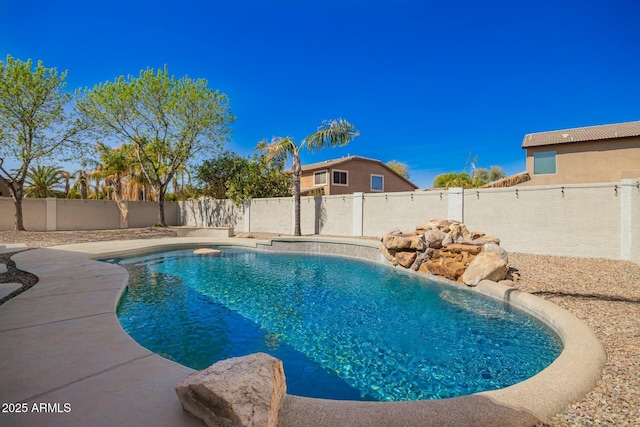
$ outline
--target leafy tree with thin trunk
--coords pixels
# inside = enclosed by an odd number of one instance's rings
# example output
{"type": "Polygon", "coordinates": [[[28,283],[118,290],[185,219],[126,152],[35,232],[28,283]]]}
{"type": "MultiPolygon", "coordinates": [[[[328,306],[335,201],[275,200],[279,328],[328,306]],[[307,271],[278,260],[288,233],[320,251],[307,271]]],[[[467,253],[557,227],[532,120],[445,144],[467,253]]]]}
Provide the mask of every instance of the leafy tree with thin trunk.
{"type": "Polygon", "coordinates": [[[158,200],[158,224],[166,226],[164,204],[167,189],[176,173],[184,169],[189,160],[202,152],[212,152],[221,147],[228,138],[231,123],[234,119],[230,112],[228,97],[223,94],[208,88],[206,79],[178,78],[170,76],[166,66],[160,70],[149,69],[141,71],[139,77],[122,76],[114,81],[96,85],[93,89],[84,91],[84,96],[77,101],[78,111],[104,135],[132,142],[138,166],[156,193],[158,200]]]}
{"type": "Polygon", "coordinates": [[[15,230],[25,230],[23,221],[22,202],[25,193],[24,186],[30,166],[35,161],[50,158],[62,153],[69,154],[69,150],[80,143],[74,139],[85,129],[85,125],[74,119],[73,114],[65,111],[64,107],[73,97],[65,92],[67,71],[60,73],[54,68],[45,68],[40,60],[34,68],[31,59],[23,62],[8,55],[5,62],[0,61],[0,178],[9,188],[15,207],[15,217],[14,226],[15,230]],[[18,167],[9,172],[9,166],[4,164],[8,158],[18,162],[18,167]]]}
{"type": "Polygon", "coordinates": [[[269,144],[264,140],[259,143],[256,148],[266,153],[268,159],[272,161],[281,162],[291,157],[293,161],[292,172],[293,183],[292,190],[294,197],[294,236],[301,236],[300,221],[300,181],[302,170],[300,159],[300,151],[304,148],[312,152],[329,147],[336,147],[346,145],[359,135],[353,124],[343,119],[325,120],[316,132],[304,138],[300,144],[296,144],[291,137],[274,137],[269,144]]]}
{"type": "Polygon", "coordinates": [[[231,170],[231,175],[225,183],[227,189],[225,195],[232,200],[238,205],[244,200],[255,198],[284,197],[291,195],[291,177],[283,171],[284,162],[274,162],[268,160],[264,153],[257,154],[259,155],[254,154],[252,158],[240,158],[235,161],[231,170]]]}

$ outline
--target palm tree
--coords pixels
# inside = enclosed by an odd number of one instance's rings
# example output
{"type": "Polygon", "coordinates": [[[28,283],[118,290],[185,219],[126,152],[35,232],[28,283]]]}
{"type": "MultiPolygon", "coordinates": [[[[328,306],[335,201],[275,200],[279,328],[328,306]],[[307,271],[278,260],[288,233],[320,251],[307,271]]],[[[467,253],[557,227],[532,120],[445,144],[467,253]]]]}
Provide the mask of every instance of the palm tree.
{"type": "Polygon", "coordinates": [[[77,198],[78,190],[80,194],[80,198],[84,200],[88,199],[88,171],[83,169],[79,169],[81,170],[76,171],[77,178],[71,186],[72,190],[71,189],[69,197],[73,198],[77,198]]]}
{"type": "Polygon", "coordinates": [[[69,195],[71,188],[70,183],[71,175],[68,171],[62,170],[60,172],[60,178],[64,180],[65,184],[64,197],[68,199],[69,195]]]}
{"type": "Polygon", "coordinates": [[[25,185],[25,196],[29,197],[38,198],[55,197],[57,193],[55,188],[62,182],[62,170],[59,168],[51,166],[41,166],[33,166],[28,169],[25,185]]]}
{"type": "Polygon", "coordinates": [[[290,157],[293,161],[292,171],[293,177],[294,212],[295,219],[294,230],[294,236],[301,236],[300,221],[300,181],[302,170],[299,155],[301,150],[306,147],[311,152],[323,149],[327,147],[335,147],[347,145],[354,138],[359,136],[359,132],[355,129],[354,125],[343,119],[325,120],[315,133],[308,136],[298,145],[289,137],[274,137],[269,144],[264,140],[257,145],[256,149],[266,152],[269,161],[282,161],[290,157]]]}

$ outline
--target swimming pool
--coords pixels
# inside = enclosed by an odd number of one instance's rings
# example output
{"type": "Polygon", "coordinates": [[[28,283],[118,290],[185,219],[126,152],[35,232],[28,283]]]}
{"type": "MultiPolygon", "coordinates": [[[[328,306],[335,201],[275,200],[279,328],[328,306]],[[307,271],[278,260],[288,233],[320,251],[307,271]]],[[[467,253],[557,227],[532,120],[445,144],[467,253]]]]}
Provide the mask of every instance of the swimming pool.
{"type": "Polygon", "coordinates": [[[189,250],[118,260],[130,272],[129,287],[117,310],[123,328],[142,345],[163,356],[195,369],[201,369],[221,359],[263,351],[283,360],[289,393],[306,396],[356,400],[410,400],[446,398],[501,388],[525,380],[548,366],[561,352],[561,340],[541,322],[516,309],[489,298],[371,263],[329,256],[277,254],[225,248],[221,257],[193,256],[189,250]]]}

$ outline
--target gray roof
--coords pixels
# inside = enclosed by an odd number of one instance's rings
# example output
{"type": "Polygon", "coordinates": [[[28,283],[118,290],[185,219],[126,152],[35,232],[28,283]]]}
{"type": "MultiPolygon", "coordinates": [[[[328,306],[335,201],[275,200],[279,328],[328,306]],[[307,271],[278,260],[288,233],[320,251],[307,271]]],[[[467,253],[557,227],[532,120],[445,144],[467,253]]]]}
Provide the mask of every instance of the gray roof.
{"type": "Polygon", "coordinates": [[[601,140],[640,136],[640,121],[634,121],[615,124],[602,125],[577,128],[553,131],[527,134],[523,139],[522,148],[579,142],[583,142],[601,140]]]}

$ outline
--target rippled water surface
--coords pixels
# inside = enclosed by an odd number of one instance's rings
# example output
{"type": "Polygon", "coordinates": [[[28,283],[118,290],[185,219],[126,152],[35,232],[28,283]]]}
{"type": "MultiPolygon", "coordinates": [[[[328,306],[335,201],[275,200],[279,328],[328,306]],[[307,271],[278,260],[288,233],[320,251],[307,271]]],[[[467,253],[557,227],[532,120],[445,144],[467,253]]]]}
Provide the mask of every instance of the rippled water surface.
{"type": "Polygon", "coordinates": [[[179,251],[112,261],[121,263],[130,272],[129,287],[118,307],[118,315],[123,328],[142,345],[164,357],[196,369],[202,369],[222,359],[263,351],[283,360],[288,393],[306,396],[358,400],[410,400],[447,398],[505,387],[529,378],[550,364],[561,352],[561,341],[544,324],[518,310],[488,298],[371,263],[337,257],[279,254],[222,248],[223,256],[194,256],[191,251],[179,251]]]}

